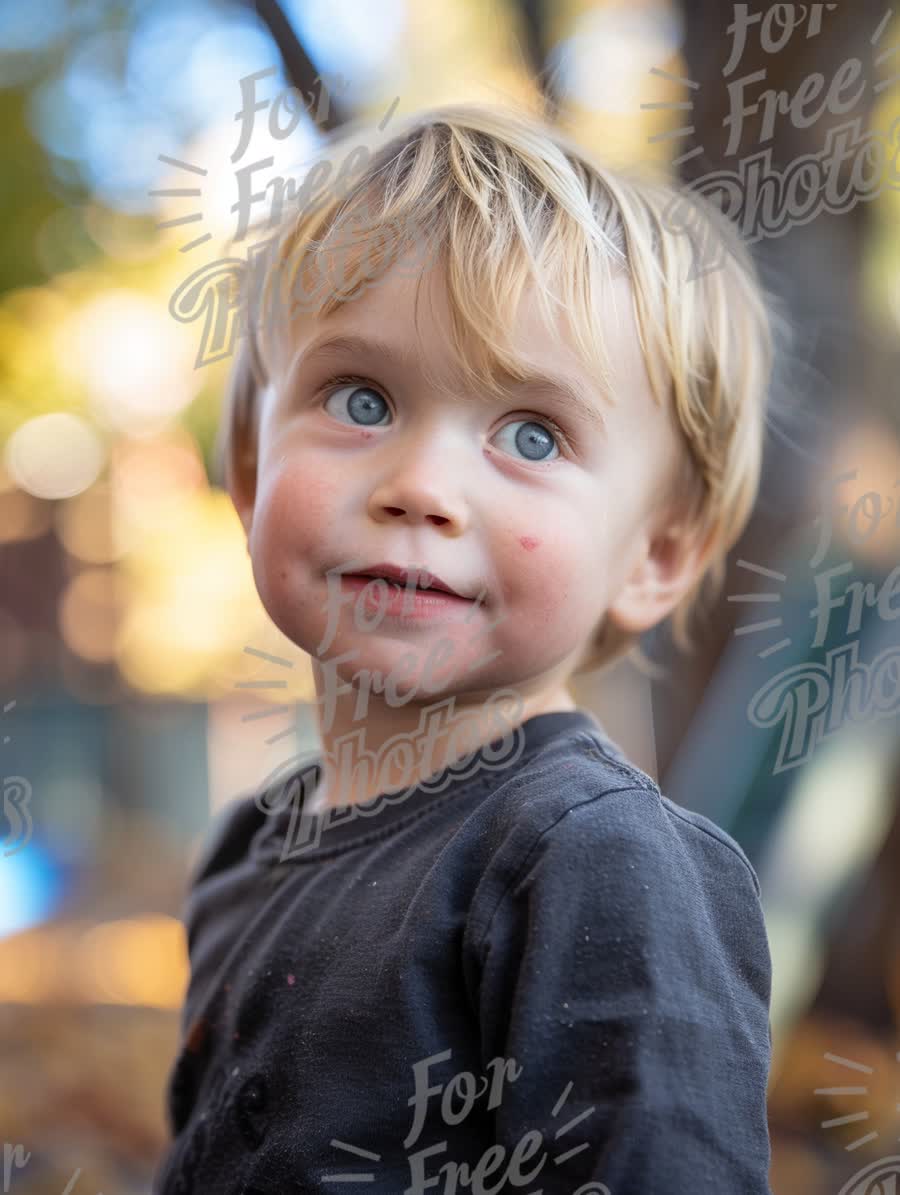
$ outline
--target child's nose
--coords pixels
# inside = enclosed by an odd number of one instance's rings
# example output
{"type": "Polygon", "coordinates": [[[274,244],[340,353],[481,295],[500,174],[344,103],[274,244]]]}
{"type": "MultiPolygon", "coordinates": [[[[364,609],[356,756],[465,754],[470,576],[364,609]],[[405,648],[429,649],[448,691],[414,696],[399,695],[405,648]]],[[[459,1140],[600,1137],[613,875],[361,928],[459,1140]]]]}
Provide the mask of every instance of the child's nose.
{"type": "Polygon", "coordinates": [[[468,502],[465,496],[465,480],[459,464],[445,460],[442,466],[436,466],[432,459],[398,461],[397,467],[374,487],[369,502],[369,512],[372,518],[381,522],[404,519],[417,524],[429,523],[461,533],[468,523],[468,502]]]}

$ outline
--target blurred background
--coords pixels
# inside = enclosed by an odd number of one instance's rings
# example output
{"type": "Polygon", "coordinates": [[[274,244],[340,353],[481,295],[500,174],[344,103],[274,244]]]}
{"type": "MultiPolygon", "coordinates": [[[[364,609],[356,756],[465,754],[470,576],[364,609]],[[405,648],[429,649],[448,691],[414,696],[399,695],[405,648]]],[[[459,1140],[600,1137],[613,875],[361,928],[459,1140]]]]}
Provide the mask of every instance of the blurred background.
{"type": "Polygon", "coordinates": [[[206,0],[0,0],[0,534],[0,777],[0,1132],[5,1190],[27,1193],[147,1192],[166,1141],[165,1084],[176,1050],[187,963],[180,915],[185,882],[212,816],[315,740],[308,659],[271,625],[256,595],[240,525],[216,473],[214,448],[222,394],[235,342],[219,297],[254,242],[239,217],[263,220],[278,175],[302,179],[333,131],[452,100],[546,101],[557,122],[592,151],[617,165],[651,165],[702,190],[723,170],[740,181],[745,229],[780,316],[771,423],[760,501],[691,658],[674,652],[666,625],[648,635],[645,650],[661,670],[652,683],[629,663],[577,681],[577,697],[675,802],[709,815],[739,840],[759,873],[773,953],[772,1190],[835,1194],[856,1175],[900,1174],[887,1160],[900,1152],[900,746],[896,732],[900,431],[900,172],[895,161],[900,114],[900,22],[883,3],[730,6],[714,0],[383,0],[241,4],[206,0]],[[262,107],[243,146],[245,83],[262,107]],[[728,25],[746,7],[746,37],[728,25]]]}

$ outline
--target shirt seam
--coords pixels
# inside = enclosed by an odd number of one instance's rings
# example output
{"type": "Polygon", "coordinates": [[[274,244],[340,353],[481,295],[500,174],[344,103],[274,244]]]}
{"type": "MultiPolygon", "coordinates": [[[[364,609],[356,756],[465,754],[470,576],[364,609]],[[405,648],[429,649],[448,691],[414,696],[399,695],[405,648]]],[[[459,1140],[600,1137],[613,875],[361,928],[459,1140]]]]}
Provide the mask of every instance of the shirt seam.
{"type": "Polygon", "coordinates": [[[693,822],[673,801],[666,799],[666,806],[667,810],[688,826],[705,834],[714,841],[729,851],[741,864],[743,869],[748,872],[753,883],[758,898],[761,894],[761,890],[758,878],[749,860],[736,850],[734,846],[721,838],[707,827],[693,822]]]}
{"type": "MultiPolygon", "coordinates": [[[[749,860],[730,843],[715,833],[708,827],[696,823],[687,816],[685,811],[669,798],[665,797],[655,782],[644,773],[637,771],[632,765],[625,763],[611,755],[601,740],[599,744],[603,752],[604,756],[621,774],[633,776],[637,782],[640,789],[657,794],[667,811],[678,817],[684,824],[702,832],[730,851],[750,874],[758,897],[762,894],[758,878],[749,860]]],[[[593,743],[596,737],[591,731],[580,732],[593,743]]]]}
{"type": "Polygon", "coordinates": [[[608,750],[609,744],[598,731],[578,731],[579,736],[586,740],[592,746],[600,749],[606,761],[617,771],[622,775],[631,779],[633,786],[660,796],[662,795],[658,785],[652,778],[632,764],[619,758],[608,750]]]}
{"type": "Polygon", "coordinates": [[[480,956],[494,920],[502,905],[512,888],[518,883],[526,869],[532,856],[537,849],[542,839],[565,817],[572,811],[592,802],[623,792],[634,791],[642,791],[631,786],[608,791],[588,797],[584,800],[563,810],[553,822],[542,830],[535,839],[521,863],[499,896],[485,928],[475,947],[476,953],[480,956]]]}
{"type": "MultiPolygon", "coordinates": [[[[499,896],[485,928],[475,946],[476,954],[480,957],[497,914],[512,889],[521,879],[542,839],[568,814],[593,802],[625,792],[654,793],[648,788],[631,785],[593,795],[562,811],[556,819],[539,834],[532,844],[522,862],[499,896]]],[[[700,831],[738,860],[744,870],[748,872],[753,884],[757,899],[760,895],[759,881],[751,865],[733,847],[706,828],[695,823],[672,803],[663,804],[663,798],[657,791],[656,795],[666,812],[672,812],[686,825],[692,829],[700,831]]]]}

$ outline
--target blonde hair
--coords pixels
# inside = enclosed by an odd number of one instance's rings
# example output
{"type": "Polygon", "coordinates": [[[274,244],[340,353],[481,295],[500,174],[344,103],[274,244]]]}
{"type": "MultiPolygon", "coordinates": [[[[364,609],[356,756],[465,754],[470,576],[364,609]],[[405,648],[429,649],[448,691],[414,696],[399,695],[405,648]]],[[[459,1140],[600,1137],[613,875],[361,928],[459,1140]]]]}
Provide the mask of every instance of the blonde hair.
{"type": "MultiPolygon", "coordinates": [[[[675,644],[692,651],[690,617],[703,604],[705,587],[714,598],[724,582],[727,553],[740,537],[755,504],[760,479],[773,344],[765,293],[739,233],[709,201],[665,181],[602,165],[536,112],[484,104],[452,104],[417,113],[376,149],[352,184],[284,220],[272,239],[261,293],[263,310],[276,284],[302,285],[303,309],[324,317],[367,287],[415,242],[439,253],[446,271],[455,352],[473,394],[493,392],[495,376],[521,376],[507,339],[523,287],[534,279],[541,312],[550,321],[554,302],[569,316],[577,349],[613,400],[598,299],[616,271],[629,277],[638,332],[654,398],[673,421],[684,449],[676,476],[660,480],[657,501],[678,509],[703,546],[703,570],[670,614],[675,644]],[[696,270],[699,259],[712,248],[716,267],[696,270]],[[335,262],[340,258],[344,274],[335,284],[335,262]]],[[[244,337],[231,372],[219,452],[229,489],[240,467],[255,470],[259,392],[268,385],[265,346],[249,300],[244,337]]],[[[603,667],[638,645],[640,635],[621,632],[604,618],[574,671],[603,667]]],[[[331,153],[345,155],[355,134],[353,129],[331,144],[331,153]]]]}

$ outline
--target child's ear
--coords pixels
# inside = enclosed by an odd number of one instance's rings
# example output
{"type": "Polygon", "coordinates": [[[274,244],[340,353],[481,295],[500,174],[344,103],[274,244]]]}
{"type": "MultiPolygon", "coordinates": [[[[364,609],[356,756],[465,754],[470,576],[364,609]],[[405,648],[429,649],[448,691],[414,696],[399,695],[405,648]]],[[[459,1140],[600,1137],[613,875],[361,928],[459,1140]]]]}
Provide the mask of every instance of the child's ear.
{"type": "Polygon", "coordinates": [[[640,555],[630,574],[608,607],[608,616],[622,632],[640,634],[661,622],[693,586],[707,566],[713,537],[711,531],[704,538],[697,527],[686,522],[677,522],[643,539],[640,555]]]}

